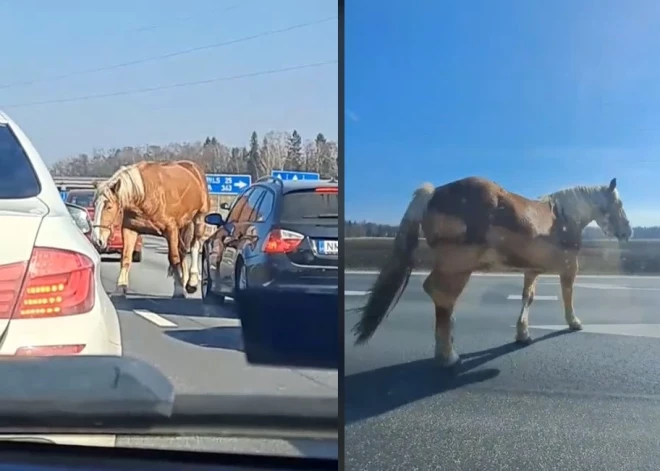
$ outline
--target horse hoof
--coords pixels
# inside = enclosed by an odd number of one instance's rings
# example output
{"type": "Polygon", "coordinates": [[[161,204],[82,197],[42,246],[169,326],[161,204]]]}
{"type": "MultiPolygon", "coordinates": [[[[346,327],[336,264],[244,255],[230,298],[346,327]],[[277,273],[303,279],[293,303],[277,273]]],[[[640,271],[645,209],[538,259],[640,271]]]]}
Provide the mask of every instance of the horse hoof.
{"type": "Polygon", "coordinates": [[[519,345],[523,346],[527,346],[532,344],[534,340],[531,336],[527,335],[526,337],[516,337],[515,342],[519,345]]]}
{"type": "Polygon", "coordinates": [[[189,284],[187,284],[185,288],[187,293],[190,294],[194,294],[197,290],[198,287],[197,286],[193,286],[189,284]]]}
{"type": "Polygon", "coordinates": [[[121,287],[117,287],[113,293],[111,293],[110,297],[116,297],[114,298],[123,297],[121,298],[126,297],[127,293],[127,287],[123,286],[121,287]]]}
{"type": "Polygon", "coordinates": [[[438,362],[440,367],[444,370],[454,370],[461,365],[461,359],[459,355],[454,352],[449,358],[437,357],[438,362]]]}
{"type": "Polygon", "coordinates": [[[569,324],[569,329],[572,331],[579,331],[583,330],[583,328],[582,324],[578,321],[577,322],[573,322],[569,324]]]}
{"type": "Polygon", "coordinates": [[[177,293],[179,294],[173,294],[172,299],[184,299],[186,298],[185,294],[181,293],[177,293]]]}

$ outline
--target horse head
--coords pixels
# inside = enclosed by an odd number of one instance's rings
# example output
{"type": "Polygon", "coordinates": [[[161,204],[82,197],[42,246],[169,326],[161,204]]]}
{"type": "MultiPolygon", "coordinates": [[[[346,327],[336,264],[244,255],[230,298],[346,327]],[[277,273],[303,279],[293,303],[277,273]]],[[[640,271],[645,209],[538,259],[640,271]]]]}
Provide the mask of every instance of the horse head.
{"type": "Polygon", "coordinates": [[[633,236],[633,230],[626,214],[616,186],[617,185],[616,178],[613,178],[609,185],[600,187],[599,196],[595,201],[593,217],[596,223],[608,237],[615,238],[620,241],[627,241],[633,236]]]}
{"type": "Polygon", "coordinates": [[[114,226],[121,224],[121,220],[124,209],[134,205],[144,197],[144,188],[141,176],[136,166],[121,167],[108,181],[97,184],[94,203],[95,207],[95,217],[93,235],[96,244],[102,249],[106,247],[114,226]]]}

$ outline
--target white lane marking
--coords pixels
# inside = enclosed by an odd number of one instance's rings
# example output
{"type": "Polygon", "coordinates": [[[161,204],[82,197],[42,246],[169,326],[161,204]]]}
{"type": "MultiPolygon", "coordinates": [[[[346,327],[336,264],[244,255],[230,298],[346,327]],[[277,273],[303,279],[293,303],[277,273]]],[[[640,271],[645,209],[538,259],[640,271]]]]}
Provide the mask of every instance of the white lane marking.
{"type": "Polygon", "coordinates": [[[204,317],[195,317],[193,318],[185,316],[175,315],[171,314],[169,318],[179,321],[183,324],[187,322],[193,322],[200,327],[190,327],[194,330],[200,330],[217,327],[241,327],[241,323],[240,319],[228,318],[204,317]]]}
{"type": "Polygon", "coordinates": [[[177,327],[177,324],[176,324],[161,316],[148,310],[137,309],[133,312],[152,323],[160,327],[177,327]]]}
{"type": "MultiPolygon", "coordinates": [[[[656,338],[660,338],[660,324],[585,324],[581,332],[590,333],[615,335],[656,338]]],[[[567,329],[567,325],[530,325],[529,328],[559,331],[567,329]]]]}
{"type": "MultiPolygon", "coordinates": [[[[541,300],[557,301],[558,300],[558,296],[546,295],[535,295],[534,297],[534,301],[541,300]]],[[[507,297],[508,300],[522,300],[522,295],[520,294],[512,294],[507,297]]]]}
{"type": "Polygon", "coordinates": [[[345,296],[364,296],[368,294],[368,291],[347,290],[346,290],[345,292],[345,296]]]}
{"type": "MultiPolygon", "coordinates": [[[[639,279],[660,280],[660,275],[606,275],[585,274],[577,276],[577,279],[595,278],[606,279],[639,279]]],[[[473,273],[472,276],[481,277],[497,277],[522,278],[523,274],[521,273],[473,273]]],[[[345,275],[377,275],[380,273],[375,270],[344,270],[345,275]]],[[[428,276],[431,271],[415,271],[411,274],[414,276],[428,276]]],[[[546,274],[538,276],[540,278],[556,278],[558,274],[546,274]]]]}
{"type": "MultiPolygon", "coordinates": [[[[605,284],[581,283],[575,283],[574,286],[577,287],[592,289],[608,290],[627,290],[650,291],[660,291],[660,288],[648,287],[643,287],[625,286],[605,284]]],[[[544,283],[547,284],[559,285],[561,283],[555,282],[544,283]]]]}

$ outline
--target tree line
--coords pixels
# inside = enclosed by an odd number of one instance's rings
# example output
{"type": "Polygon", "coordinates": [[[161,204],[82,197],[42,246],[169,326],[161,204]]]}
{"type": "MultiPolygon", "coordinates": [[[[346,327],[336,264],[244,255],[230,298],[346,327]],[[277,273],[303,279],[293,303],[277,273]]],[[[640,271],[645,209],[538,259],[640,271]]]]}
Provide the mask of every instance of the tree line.
{"type": "MultiPolygon", "coordinates": [[[[348,220],[345,223],[345,237],[394,237],[398,229],[398,226],[364,221],[359,222],[348,220]]],[[[649,227],[634,227],[634,239],[660,239],[660,227],[655,226],[649,227]]],[[[605,237],[601,229],[597,227],[586,227],[583,233],[583,237],[588,240],[601,239],[605,237]]]]}
{"type": "Polygon", "coordinates": [[[203,141],[179,143],[172,143],[162,146],[158,145],[132,146],[107,150],[95,149],[91,154],[83,153],[63,159],[50,167],[52,176],[89,177],[109,177],[122,166],[129,165],[145,160],[156,161],[190,160],[196,162],[208,173],[251,174],[253,181],[276,170],[306,171],[319,173],[323,179],[327,178],[338,177],[338,151],[336,141],[328,140],[321,132],[313,139],[304,140],[295,129],[292,133],[272,131],[268,132],[260,139],[256,131],[252,132],[247,146],[233,147],[222,144],[216,137],[210,136],[203,141]]]}

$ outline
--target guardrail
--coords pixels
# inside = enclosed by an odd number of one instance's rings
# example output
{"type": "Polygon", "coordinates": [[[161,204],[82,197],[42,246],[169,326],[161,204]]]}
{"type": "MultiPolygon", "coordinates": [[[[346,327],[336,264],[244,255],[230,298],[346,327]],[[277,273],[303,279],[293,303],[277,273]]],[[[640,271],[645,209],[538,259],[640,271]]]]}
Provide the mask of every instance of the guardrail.
{"type": "Polygon", "coordinates": [[[102,177],[53,177],[55,184],[61,189],[93,189],[96,183],[101,182],[107,179],[102,177]]]}

